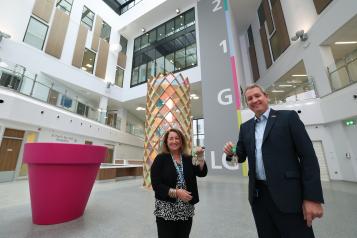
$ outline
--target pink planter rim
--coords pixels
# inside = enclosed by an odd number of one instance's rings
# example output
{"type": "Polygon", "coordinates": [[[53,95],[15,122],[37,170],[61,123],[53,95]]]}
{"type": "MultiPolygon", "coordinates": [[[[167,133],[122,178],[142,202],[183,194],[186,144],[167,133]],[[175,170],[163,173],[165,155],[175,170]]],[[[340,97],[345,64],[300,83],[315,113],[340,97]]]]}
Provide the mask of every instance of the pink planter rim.
{"type": "Polygon", "coordinates": [[[53,143],[48,143],[37,142],[33,143],[25,143],[25,151],[24,162],[28,164],[97,164],[103,161],[102,155],[103,151],[108,148],[104,146],[81,144],[53,143]],[[80,156],[78,155],[78,151],[80,151],[80,156]],[[29,151],[29,153],[25,152],[29,151]]]}

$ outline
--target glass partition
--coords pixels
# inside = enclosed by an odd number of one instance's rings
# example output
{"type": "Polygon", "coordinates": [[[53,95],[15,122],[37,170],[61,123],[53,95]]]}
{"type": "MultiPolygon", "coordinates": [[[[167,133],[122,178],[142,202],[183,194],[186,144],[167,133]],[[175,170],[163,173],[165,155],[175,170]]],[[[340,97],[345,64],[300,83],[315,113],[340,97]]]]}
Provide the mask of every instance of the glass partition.
{"type": "Polygon", "coordinates": [[[342,59],[337,61],[336,64],[331,65],[328,67],[329,77],[330,82],[332,91],[336,91],[356,82],[357,82],[357,50],[354,51],[348,54],[342,59]]]}
{"type": "MultiPolygon", "coordinates": [[[[0,59],[0,86],[14,91],[52,105],[74,113],[95,121],[100,122],[100,110],[85,102],[87,99],[82,95],[78,95],[69,88],[63,85],[51,81],[44,78],[40,78],[35,74],[28,71],[22,66],[5,61],[0,59]]],[[[101,112],[107,115],[103,116],[107,119],[104,124],[117,129],[120,129],[121,120],[117,115],[117,111],[112,111],[108,112],[101,112]]],[[[131,128],[128,132],[138,136],[143,135],[143,129],[131,128]]]]}

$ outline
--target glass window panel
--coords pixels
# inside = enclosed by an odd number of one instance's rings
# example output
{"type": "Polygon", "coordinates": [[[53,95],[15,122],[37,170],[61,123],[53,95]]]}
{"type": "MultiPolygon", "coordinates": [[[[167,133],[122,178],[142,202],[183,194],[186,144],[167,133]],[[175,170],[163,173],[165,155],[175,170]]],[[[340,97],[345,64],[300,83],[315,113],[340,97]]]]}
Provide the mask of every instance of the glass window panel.
{"type": "Polygon", "coordinates": [[[57,0],[56,7],[62,10],[68,14],[70,14],[73,2],[73,0],[57,0]]]}
{"type": "Polygon", "coordinates": [[[156,41],[156,29],[155,29],[149,32],[149,42],[150,44],[156,41]]]}
{"type": "Polygon", "coordinates": [[[184,25],[184,16],[183,14],[175,18],[175,32],[177,32],[183,30],[185,26],[184,25]]]}
{"type": "Polygon", "coordinates": [[[194,135],[197,134],[197,120],[194,120],[192,121],[193,125],[193,133],[194,135]]]}
{"type": "Polygon", "coordinates": [[[165,73],[170,73],[174,71],[174,53],[172,53],[170,54],[165,57],[165,73]]]}
{"type": "Polygon", "coordinates": [[[134,44],[134,51],[136,51],[140,49],[140,43],[141,37],[139,37],[135,39],[134,44]]]}
{"type": "Polygon", "coordinates": [[[164,58],[163,56],[157,59],[156,60],[156,75],[160,74],[160,73],[164,74],[165,73],[164,68],[164,58]]]}
{"type": "Polygon", "coordinates": [[[176,50],[175,57],[175,69],[176,71],[184,69],[186,67],[185,64],[185,48],[182,49],[177,51],[176,50]]]}
{"type": "Polygon", "coordinates": [[[165,32],[165,24],[162,25],[157,28],[157,39],[158,41],[164,38],[165,38],[166,33],[165,32]]]}
{"type": "Polygon", "coordinates": [[[91,31],[92,29],[93,23],[95,14],[88,8],[85,6],[84,5],[82,13],[81,22],[85,24],[91,31]]]}
{"type": "Polygon", "coordinates": [[[155,77],[155,61],[150,61],[149,63],[148,61],[147,68],[147,78],[148,80],[151,76],[155,77]]]}
{"type": "Polygon", "coordinates": [[[154,49],[151,50],[146,53],[146,54],[148,58],[148,61],[156,60],[154,59],[156,58],[155,55],[156,50],[154,49]]]}
{"type": "Polygon", "coordinates": [[[198,125],[197,123],[198,127],[197,126],[198,129],[198,134],[204,134],[204,119],[200,119],[197,121],[198,125]]]}
{"type": "Polygon", "coordinates": [[[118,87],[123,87],[124,71],[124,70],[119,67],[117,67],[116,72],[115,81],[115,85],[120,86],[118,87]]]}
{"type": "Polygon", "coordinates": [[[132,86],[138,84],[139,76],[139,67],[137,67],[133,69],[132,78],[131,84],[132,86]]]}
{"type": "Polygon", "coordinates": [[[147,33],[143,35],[142,34],[141,41],[141,49],[142,49],[148,46],[149,44],[149,34],[147,33]]]}
{"type": "Polygon", "coordinates": [[[195,24],[195,13],[193,9],[188,11],[185,14],[185,23],[186,27],[188,27],[194,24],[195,24]]]}
{"type": "Polygon", "coordinates": [[[170,36],[170,35],[174,34],[175,28],[175,23],[174,19],[166,23],[166,36],[170,36]]]}
{"type": "Polygon", "coordinates": [[[140,66],[139,69],[139,79],[138,83],[141,83],[146,81],[146,69],[147,65],[145,64],[144,64],[140,66]]]}
{"type": "Polygon", "coordinates": [[[111,28],[107,23],[103,21],[102,26],[101,33],[100,37],[105,40],[109,43],[110,38],[111,28]]]}
{"type": "Polygon", "coordinates": [[[204,135],[198,135],[198,146],[204,146],[204,135]]]}
{"type": "Polygon", "coordinates": [[[84,104],[80,102],[78,102],[77,107],[77,114],[82,115],[88,117],[88,107],[84,104]]]}
{"type": "Polygon", "coordinates": [[[26,43],[35,47],[42,50],[43,46],[46,36],[48,27],[47,25],[32,17],[31,16],[29,23],[25,36],[23,41],[26,43]]]}
{"type": "Polygon", "coordinates": [[[193,66],[197,64],[196,45],[196,44],[193,44],[191,45],[186,48],[186,66],[188,67],[193,66]]]}
{"type": "Polygon", "coordinates": [[[34,85],[33,91],[32,93],[32,97],[36,98],[45,102],[47,102],[48,97],[50,89],[50,88],[43,84],[38,82],[37,81],[34,85]]]}
{"type": "Polygon", "coordinates": [[[122,48],[121,53],[122,51],[125,55],[127,51],[127,45],[128,41],[125,37],[121,35],[120,38],[120,44],[122,48]]]}
{"type": "Polygon", "coordinates": [[[92,51],[86,48],[83,56],[82,67],[82,69],[90,73],[93,73],[93,70],[96,56],[95,52],[92,51]]]}

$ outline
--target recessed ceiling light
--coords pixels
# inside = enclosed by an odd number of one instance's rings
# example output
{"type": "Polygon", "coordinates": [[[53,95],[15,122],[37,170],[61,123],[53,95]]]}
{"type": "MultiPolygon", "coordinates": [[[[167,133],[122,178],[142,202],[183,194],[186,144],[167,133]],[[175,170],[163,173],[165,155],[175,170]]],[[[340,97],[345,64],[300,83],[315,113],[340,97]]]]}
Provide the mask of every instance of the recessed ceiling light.
{"type": "Polygon", "coordinates": [[[90,64],[86,64],[86,67],[92,68],[93,66],[90,64]]]}
{"type": "Polygon", "coordinates": [[[140,106],[135,109],[138,111],[145,111],[146,109],[142,107],[140,107],[140,106]]]}
{"type": "Polygon", "coordinates": [[[178,7],[176,10],[177,15],[178,14],[180,13],[180,9],[178,7]]]}
{"type": "Polygon", "coordinates": [[[272,90],[273,93],[282,93],[286,91],[283,90],[272,90]]]}
{"type": "Polygon", "coordinates": [[[335,45],[339,45],[352,44],[357,44],[357,41],[342,41],[340,42],[335,42],[335,45]]]}
{"type": "Polygon", "coordinates": [[[307,75],[305,74],[294,74],[290,76],[294,77],[307,77],[307,75]]]}
{"type": "Polygon", "coordinates": [[[279,85],[279,87],[292,87],[294,85],[288,84],[283,84],[279,85]]]}

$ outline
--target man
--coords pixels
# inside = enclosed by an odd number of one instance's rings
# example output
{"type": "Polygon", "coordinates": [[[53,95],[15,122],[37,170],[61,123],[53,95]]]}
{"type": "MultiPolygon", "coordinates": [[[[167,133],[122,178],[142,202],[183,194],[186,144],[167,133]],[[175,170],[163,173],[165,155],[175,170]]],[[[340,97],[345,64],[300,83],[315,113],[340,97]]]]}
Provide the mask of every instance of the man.
{"type": "Polygon", "coordinates": [[[224,151],[227,155],[227,160],[233,156],[238,156],[238,162],[243,163],[248,156],[249,172],[249,198],[259,237],[264,238],[306,238],[315,237],[311,226],[313,218],[323,216],[323,198],[318,161],[311,141],[302,122],[295,111],[275,110],[269,108],[268,104],[269,100],[267,95],[260,86],[255,84],[246,88],[245,97],[249,108],[255,113],[255,117],[242,124],[240,128],[238,143],[234,154],[232,150],[233,146],[231,142],[226,143],[224,151]]]}

